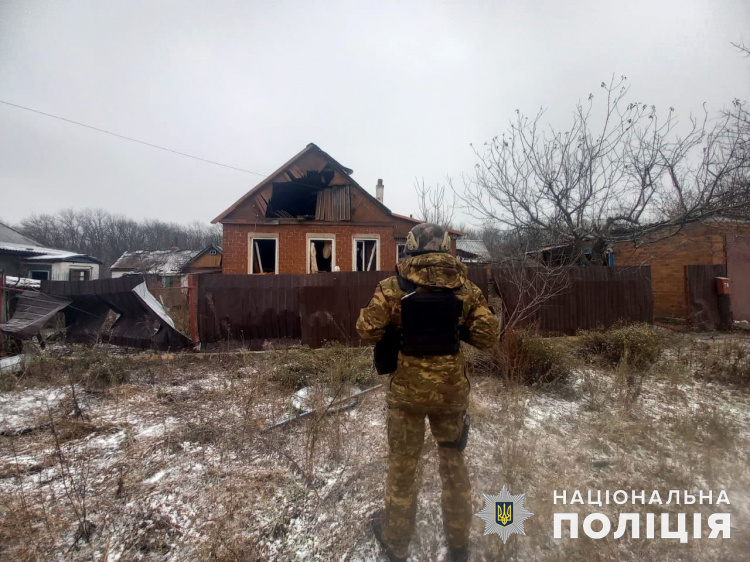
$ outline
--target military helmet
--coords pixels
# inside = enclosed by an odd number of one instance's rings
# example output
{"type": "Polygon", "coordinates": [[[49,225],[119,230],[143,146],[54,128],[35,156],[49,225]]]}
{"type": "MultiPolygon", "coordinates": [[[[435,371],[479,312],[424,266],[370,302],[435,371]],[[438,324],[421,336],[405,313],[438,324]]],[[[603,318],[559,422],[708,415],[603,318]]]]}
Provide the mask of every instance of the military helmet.
{"type": "Polygon", "coordinates": [[[408,233],[406,242],[405,253],[408,255],[415,255],[433,252],[451,252],[451,240],[449,235],[444,228],[436,224],[428,223],[423,223],[416,226],[408,233]]]}

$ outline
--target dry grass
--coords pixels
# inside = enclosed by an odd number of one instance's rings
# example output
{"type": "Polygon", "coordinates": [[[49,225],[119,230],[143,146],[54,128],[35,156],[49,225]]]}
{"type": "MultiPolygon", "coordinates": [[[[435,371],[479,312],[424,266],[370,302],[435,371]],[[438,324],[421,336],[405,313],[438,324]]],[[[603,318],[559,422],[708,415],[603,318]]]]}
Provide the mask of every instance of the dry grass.
{"type": "MultiPolygon", "coordinates": [[[[356,409],[318,415],[267,434],[261,429],[288,414],[291,393],[302,384],[313,385],[317,402],[324,410],[332,398],[374,383],[370,350],[334,347],[316,351],[300,349],[209,356],[173,356],[156,360],[147,353],[118,357],[103,351],[65,348],[43,357],[16,380],[4,407],[38,400],[12,427],[32,429],[0,436],[0,558],[11,560],[322,560],[383,560],[367,526],[367,515],[381,506],[387,459],[383,392],[367,395],[356,409]]],[[[746,468],[750,446],[750,395],[732,382],[745,341],[699,340],[690,335],[666,341],[667,348],[642,381],[639,393],[630,392],[626,360],[605,368],[575,363],[575,339],[547,341],[570,360],[568,379],[555,385],[524,385],[519,378],[502,376],[496,358],[473,358],[472,433],[467,451],[476,510],[482,509],[482,493],[497,493],[504,483],[515,493],[524,493],[533,516],[525,525],[527,537],[514,537],[505,545],[495,536],[482,537],[482,523],[476,518],[472,532],[473,561],[488,560],[740,560],[750,547],[748,535],[735,528],[731,539],[722,541],[604,540],[552,540],[553,490],[727,489],[734,522],[746,520],[750,481],[746,468]],[[707,379],[701,369],[728,374],[707,379]],[[476,372],[486,363],[487,374],[476,372]]],[[[412,561],[438,561],[444,555],[436,445],[428,437],[418,472],[421,488],[417,530],[412,545],[412,561]]],[[[616,519],[618,506],[612,505],[600,509],[616,519]]],[[[635,507],[642,512],[664,510],[648,505],[635,507]]]]}

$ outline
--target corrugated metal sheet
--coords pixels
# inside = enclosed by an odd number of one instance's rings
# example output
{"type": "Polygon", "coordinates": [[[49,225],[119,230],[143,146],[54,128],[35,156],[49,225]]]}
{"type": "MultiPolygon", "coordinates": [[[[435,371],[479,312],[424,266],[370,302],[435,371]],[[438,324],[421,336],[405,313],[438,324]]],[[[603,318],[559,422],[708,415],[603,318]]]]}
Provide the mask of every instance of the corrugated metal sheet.
{"type": "Polygon", "coordinates": [[[13,316],[6,324],[0,324],[0,330],[20,339],[30,339],[39,334],[45,323],[61,310],[68,306],[72,302],[68,299],[31,291],[25,291],[18,296],[13,316]]]}
{"type": "Polygon", "coordinates": [[[650,266],[637,267],[573,267],[560,270],[563,274],[552,276],[542,274],[540,268],[492,268],[492,276],[496,287],[503,300],[508,316],[524,304],[524,292],[519,288],[530,288],[531,293],[542,294],[546,291],[559,293],[542,302],[541,306],[526,320],[525,325],[537,325],[542,332],[572,334],[582,329],[591,329],[610,326],[619,321],[653,323],[653,300],[650,266]],[[549,289],[543,286],[549,284],[549,289]]]}
{"type": "MultiPolygon", "coordinates": [[[[360,309],[367,304],[378,282],[392,275],[392,271],[352,272],[322,273],[312,275],[219,275],[201,276],[199,284],[198,313],[200,342],[208,343],[224,340],[242,341],[247,346],[258,347],[266,340],[297,340],[316,348],[331,340],[356,345],[359,341],[355,326],[360,309]]],[[[488,289],[488,269],[473,266],[469,271],[469,278],[479,286],[486,296],[488,289]]]]}
{"type": "Polygon", "coordinates": [[[35,247],[40,246],[39,243],[23,235],[14,229],[0,222],[0,243],[5,243],[29,247],[35,247]]]}
{"type": "Polygon", "coordinates": [[[732,292],[731,299],[732,312],[735,320],[741,320],[750,321],[750,274],[750,234],[730,234],[726,235],[728,277],[730,278],[732,292]]]}
{"type": "Polygon", "coordinates": [[[120,315],[113,326],[110,340],[112,344],[144,348],[153,348],[162,350],[183,348],[190,345],[190,340],[174,328],[174,324],[161,307],[148,293],[143,276],[128,276],[120,278],[85,281],[42,281],[41,293],[64,297],[70,299],[73,310],[66,314],[66,324],[76,341],[91,341],[97,337],[106,316],[104,309],[112,309],[120,315]]]}
{"type": "Polygon", "coordinates": [[[490,254],[485,244],[482,240],[457,239],[456,242],[456,247],[458,251],[471,254],[477,258],[487,262],[491,260],[490,254]]]}

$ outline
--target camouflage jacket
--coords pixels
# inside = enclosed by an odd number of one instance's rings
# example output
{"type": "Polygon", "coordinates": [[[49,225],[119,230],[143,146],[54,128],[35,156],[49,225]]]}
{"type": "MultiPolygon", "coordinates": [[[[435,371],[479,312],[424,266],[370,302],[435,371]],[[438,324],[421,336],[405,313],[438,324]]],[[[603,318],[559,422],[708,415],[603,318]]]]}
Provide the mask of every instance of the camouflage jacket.
{"type": "MultiPolygon", "coordinates": [[[[467,408],[470,387],[463,352],[459,354],[424,357],[411,357],[400,353],[396,372],[390,377],[387,399],[389,406],[414,411],[461,411],[467,408]]],[[[418,286],[417,290],[427,290],[431,287],[451,288],[463,303],[463,310],[460,322],[464,327],[465,341],[480,349],[491,348],[499,339],[499,321],[489,308],[480,289],[467,278],[467,267],[448,253],[429,253],[412,257],[400,263],[398,269],[400,275],[418,286]]],[[[405,294],[399,286],[397,276],[380,281],[369,304],[361,310],[356,327],[361,338],[368,342],[380,341],[389,323],[401,328],[401,299],[405,294]]]]}

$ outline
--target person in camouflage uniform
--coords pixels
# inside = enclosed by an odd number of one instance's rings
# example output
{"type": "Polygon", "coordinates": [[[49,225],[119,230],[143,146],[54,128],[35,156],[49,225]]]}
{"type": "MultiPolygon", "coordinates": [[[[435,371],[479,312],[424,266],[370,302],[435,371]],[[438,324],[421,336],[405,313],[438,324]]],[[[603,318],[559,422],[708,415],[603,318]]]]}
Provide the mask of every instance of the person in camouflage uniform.
{"type": "MultiPolygon", "coordinates": [[[[385,514],[375,514],[373,521],[373,530],[392,561],[405,560],[415,524],[417,490],[415,474],[424,441],[425,417],[429,419],[432,434],[438,444],[439,470],[443,488],[442,501],[444,529],[453,560],[468,560],[469,534],[472,515],[471,491],[468,472],[463,455],[457,448],[448,446],[458,440],[463,430],[463,419],[468,406],[470,387],[463,353],[415,357],[399,353],[397,370],[390,376],[387,394],[388,416],[389,470],[386,483],[385,514]]],[[[459,321],[462,340],[480,349],[491,348],[499,340],[499,321],[489,308],[480,289],[467,278],[467,268],[450,254],[450,239],[443,228],[430,224],[422,224],[415,227],[409,235],[406,251],[411,256],[398,265],[398,274],[415,285],[417,291],[452,290],[461,302],[462,309],[459,321]]],[[[401,328],[401,300],[406,294],[399,284],[397,276],[380,281],[368,305],[362,309],[357,322],[357,330],[362,339],[369,342],[379,342],[390,324],[401,328]]]]}

